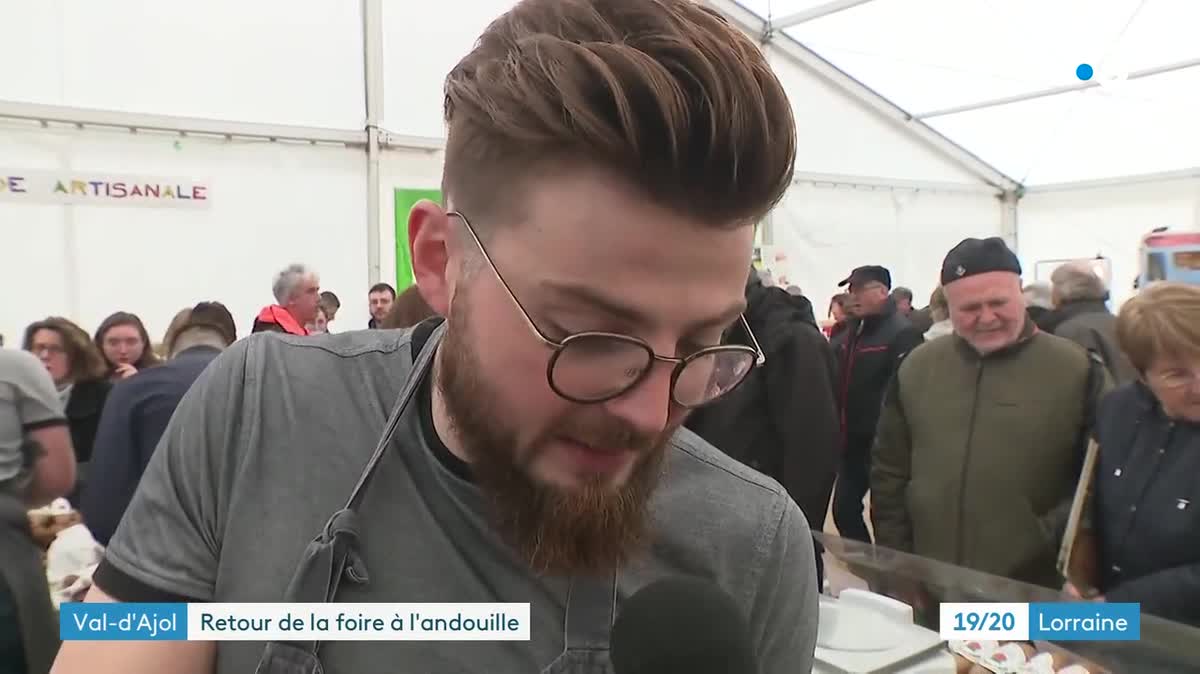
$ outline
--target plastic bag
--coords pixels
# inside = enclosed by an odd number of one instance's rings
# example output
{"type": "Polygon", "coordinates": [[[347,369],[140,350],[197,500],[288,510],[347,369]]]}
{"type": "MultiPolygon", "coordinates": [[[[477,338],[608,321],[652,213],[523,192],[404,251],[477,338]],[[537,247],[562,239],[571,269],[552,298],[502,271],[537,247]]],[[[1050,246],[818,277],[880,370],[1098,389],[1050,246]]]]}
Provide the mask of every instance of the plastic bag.
{"type": "Polygon", "coordinates": [[[80,600],[91,585],[91,578],[100,561],[104,549],[92,536],[87,527],[82,524],[76,524],[66,528],[59,532],[47,551],[46,575],[54,606],[57,608],[61,603],[80,600]]]}

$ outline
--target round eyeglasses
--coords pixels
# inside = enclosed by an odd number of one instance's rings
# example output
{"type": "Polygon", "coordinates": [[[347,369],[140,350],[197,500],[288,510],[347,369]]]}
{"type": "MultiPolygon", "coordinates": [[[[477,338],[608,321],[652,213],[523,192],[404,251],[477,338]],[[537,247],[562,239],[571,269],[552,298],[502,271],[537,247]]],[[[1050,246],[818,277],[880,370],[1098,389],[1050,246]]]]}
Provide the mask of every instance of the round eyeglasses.
{"type": "Polygon", "coordinates": [[[754,346],[734,345],[719,345],[703,348],[682,357],[661,356],[647,342],[635,337],[614,333],[591,331],[572,334],[558,341],[549,338],[538,328],[499,271],[468,220],[461,213],[450,212],[446,214],[461,220],[491,269],[535,336],[553,351],[545,372],[551,389],[563,399],[582,404],[601,403],[621,396],[638,385],[657,362],[674,364],[671,379],[671,400],[680,407],[693,408],[708,404],[727,394],[744,381],[754,367],[765,363],[765,356],[743,315],[738,319],[754,346]]]}
{"type": "Polygon", "coordinates": [[[599,403],[618,397],[637,386],[649,372],[656,361],[674,364],[671,379],[671,399],[678,405],[691,409],[710,403],[731,391],[744,381],[758,360],[758,352],[754,348],[738,345],[726,345],[707,347],[681,358],[659,356],[646,342],[634,337],[612,333],[585,332],[571,335],[560,342],[544,340],[554,350],[547,367],[547,376],[552,389],[563,398],[580,403],[599,403]]]}

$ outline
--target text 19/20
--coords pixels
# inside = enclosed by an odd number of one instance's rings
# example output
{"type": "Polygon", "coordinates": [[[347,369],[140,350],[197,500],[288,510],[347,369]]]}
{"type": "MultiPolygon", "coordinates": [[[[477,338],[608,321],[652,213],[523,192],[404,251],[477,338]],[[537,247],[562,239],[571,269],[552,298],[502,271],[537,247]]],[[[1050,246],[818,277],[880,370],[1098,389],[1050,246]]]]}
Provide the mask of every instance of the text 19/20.
{"type": "Polygon", "coordinates": [[[1016,628],[1016,616],[1010,612],[988,612],[955,612],[954,617],[954,630],[960,632],[995,631],[1010,631],[1016,628]]]}

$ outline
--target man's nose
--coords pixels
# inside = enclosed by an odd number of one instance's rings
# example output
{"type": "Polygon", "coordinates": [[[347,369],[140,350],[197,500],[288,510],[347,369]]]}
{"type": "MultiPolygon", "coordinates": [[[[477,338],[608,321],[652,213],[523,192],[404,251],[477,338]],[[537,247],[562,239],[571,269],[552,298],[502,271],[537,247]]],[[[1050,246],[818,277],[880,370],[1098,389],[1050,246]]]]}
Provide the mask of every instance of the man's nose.
{"type": "Polygon", "coordinates": [[[673,370],[672,365],[656,361],[638,384],[631,390],[605,404],[608,412],[628,422],[640,432],[646,434],[659,434],[666,428],[674,405],[671,399],[672,375],[673,370]]]}

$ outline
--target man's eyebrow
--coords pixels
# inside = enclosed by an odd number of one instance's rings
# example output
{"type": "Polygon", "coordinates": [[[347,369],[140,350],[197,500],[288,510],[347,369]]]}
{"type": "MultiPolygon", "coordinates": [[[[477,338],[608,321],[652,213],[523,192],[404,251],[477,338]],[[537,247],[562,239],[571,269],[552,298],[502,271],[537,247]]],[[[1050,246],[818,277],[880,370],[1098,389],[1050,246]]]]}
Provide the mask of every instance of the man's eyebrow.
{"type": "MultiPolygon", "coordinates": [[[[654,325],[658,319],[593,288],[572,283],[544,281],[543,286],[561,298],[583,303],[630,324],[642,326],[654,325]]],[[[740,299],[717,315],[692,322],[688,327],[693,330],[708,328],[723,328],[732,324],[745,310],[745,299],[740,299]]]]}

